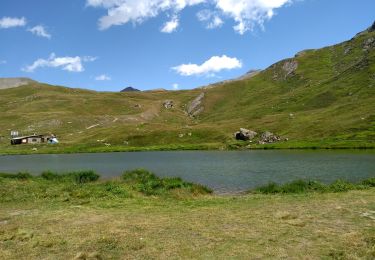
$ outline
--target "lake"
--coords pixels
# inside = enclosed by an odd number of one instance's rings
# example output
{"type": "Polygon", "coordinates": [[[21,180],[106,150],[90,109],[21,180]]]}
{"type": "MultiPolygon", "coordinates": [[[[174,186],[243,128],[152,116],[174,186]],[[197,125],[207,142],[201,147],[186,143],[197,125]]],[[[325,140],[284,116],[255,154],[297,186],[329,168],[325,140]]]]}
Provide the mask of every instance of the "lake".
{"type": "Polygon", "coordinates": [[[351,181],[356,181],[375,176],[375,151],[362,151],[342,150],[338,151],[324,150],[307,151],[303,150],[256,150],[252,151],[190,151],[107,153],[83,154],[29,155],[0,156],[0,172],[15,173],[21,171],[27,171],[33,174],[38,174],[46,170],[61,172],[76,170],[91,169],[101,174],[104,178],[122,175],[123,171],[138,168],[144,168],[152,171],[161,176],[177,176],[186,180],[207,185],[219,193],[234,193],[244,191],[257,186],[266,184],[271,181],[281,183],[299,179],[317,180],[328,183],[338,179],[343,179],[351,181]]]}

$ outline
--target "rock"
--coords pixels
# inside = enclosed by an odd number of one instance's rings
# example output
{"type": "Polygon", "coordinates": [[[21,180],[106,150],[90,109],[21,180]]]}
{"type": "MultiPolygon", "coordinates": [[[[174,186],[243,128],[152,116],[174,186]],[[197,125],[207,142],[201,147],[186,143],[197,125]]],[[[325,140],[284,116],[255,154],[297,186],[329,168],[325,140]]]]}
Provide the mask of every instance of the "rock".
{"type": "Polygon", "coordinates": [[[35,151],[39,150],[35,147],[31,149],[33,150],[31,151],[35,151]]]}
{"type": "Polygon", "coordinates": [[[293,74],[298,67],[298,62],[296,60],[290,59],[292,60],[289,60],[285,62],[284,63],[282,67],[283,71],[284,69],[285,74],[285,78],[286,78],[290,75],[293,74]]]}
{"type": "Polygon", "coordinates": [[[363,50],[366,51],[367,51],[375,46],[375,38],[371,37],[373,38],[368,38],[365,42],[364,40],[363,46],[363,50]]]}
{"type": "Polygon", "coordinates": [[[345,55],[349,53],[351,51],[351,47],[349,47],[345,49],[344,52],[345,55]]]}
{"type": "Polygon", "coordinates": [[[165,100],[163,103],[163,105],[166,109],[170,109],[174,107],[174,101],[172,100],[165,100]]]}
{"type": "Polygon", "coordinates": [[[187,110],[188,115],[192,117],[195,117],[202,112],[203,112],[204,108],[202,105],[203,98],[205,97],[205,93],[203,92],[198,96],[188,105],[187,110]]]}
{"type": "Polygon", "coordinates": [[[272,133],[268,131],[267,131],[263,133],[260,138],[259,144],[275,143],[276,142],[281,141],[281,138],[279,136],[275,135],[272,133]]]}
{"type": "Polygon", "coordinates": [[[241,140],[245,141],[253,139],[257,134],[257,132],[243,128],[240,128],[240,131],[234,133],[234,138],[235,136],[236,140],[241,140]]]}
{"type": "Polygon", "coordinates": [[[143,107],[139,104],[136,104],[135,103],[134,108],[140,108],[143,107]]]}
{"type": "Polygon", "coordinates": [[[183,138],[184,136],[184,134],[179,134],[179,136],[178,134],[179,138],[183,138]]]}

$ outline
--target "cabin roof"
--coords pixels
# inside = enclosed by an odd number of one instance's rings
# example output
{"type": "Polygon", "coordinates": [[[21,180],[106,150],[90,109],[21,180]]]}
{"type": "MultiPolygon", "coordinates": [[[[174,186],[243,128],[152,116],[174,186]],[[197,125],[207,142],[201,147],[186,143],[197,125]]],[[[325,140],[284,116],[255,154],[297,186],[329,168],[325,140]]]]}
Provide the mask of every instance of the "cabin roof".
{"type": "Polygon", "coordinates": [[[14,140],[18,140],[28,138],[34,138],[39,137],[39,138],[47,136],[45,135],[29,135],[27,136],[15,137],[11,139],[14,140]]]}

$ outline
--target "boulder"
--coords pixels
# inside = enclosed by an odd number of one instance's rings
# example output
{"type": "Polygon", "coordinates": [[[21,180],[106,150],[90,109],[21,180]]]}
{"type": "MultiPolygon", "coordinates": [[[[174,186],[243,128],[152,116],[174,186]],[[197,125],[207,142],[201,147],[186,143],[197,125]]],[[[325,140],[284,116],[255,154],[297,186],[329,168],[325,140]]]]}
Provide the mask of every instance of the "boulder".
{"type": "Polygon", "coordinates": [[[163,103],[163,105],[166,109],[170,109],[174,107],[174,101],[172,100],[165,100],[163,103]]]}
{"type": "Polygon", "coordinates": [[[262,134],[260,138],[259,143],[260,144],[274,143],[282,140],[281,139],[279,136],[278,136],[268,131],[267,131],[263,133],[262,134]]]}
{"type": "Polygon", "coordinates": [[[245,141],[253,139],[257,134],[257,132],[243,128],[240,128],[240,131],[234,133],[234,138],[235,136],[236,140],[241,140],[245,141]]]}

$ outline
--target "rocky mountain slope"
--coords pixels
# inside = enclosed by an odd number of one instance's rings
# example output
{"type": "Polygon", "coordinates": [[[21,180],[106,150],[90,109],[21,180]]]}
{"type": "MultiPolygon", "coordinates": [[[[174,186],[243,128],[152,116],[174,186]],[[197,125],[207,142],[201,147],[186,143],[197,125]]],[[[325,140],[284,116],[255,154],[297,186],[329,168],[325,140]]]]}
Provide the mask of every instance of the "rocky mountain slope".
{"type": "Polygon", "coordinates": [[[292,58],[285,59],[254,75],[237,80],[224,82],[209,88],[202,88],[186,91],[162,91],[106,93],[52,86],[33,82],[28,85],[16,88],[0,90],[0,136],[5,136],[0,143],[2,149],[15,149],[9,145],[8,135],[10,130],[17,130],[23,133],[53,133],[60,137],[63,149],[82,150],[92,150],[106,148],[121,150],[125,147],[174,148],[230,147],[237,146],[255,146],[251,143],[235,141],[232,134],[241,128],[247,128],[260,134],[269,131],[281,137],[277,147],[375,147],[375,25],[348,41],[321,49],[302,51],[292,58]]]}
{"type": "Polygon", "coordinates": [[[30,84],[32,83],[36,83],[36,82],[28,78],[0,78],[0,89],[4,89],[17,87],[30,84]]]}

